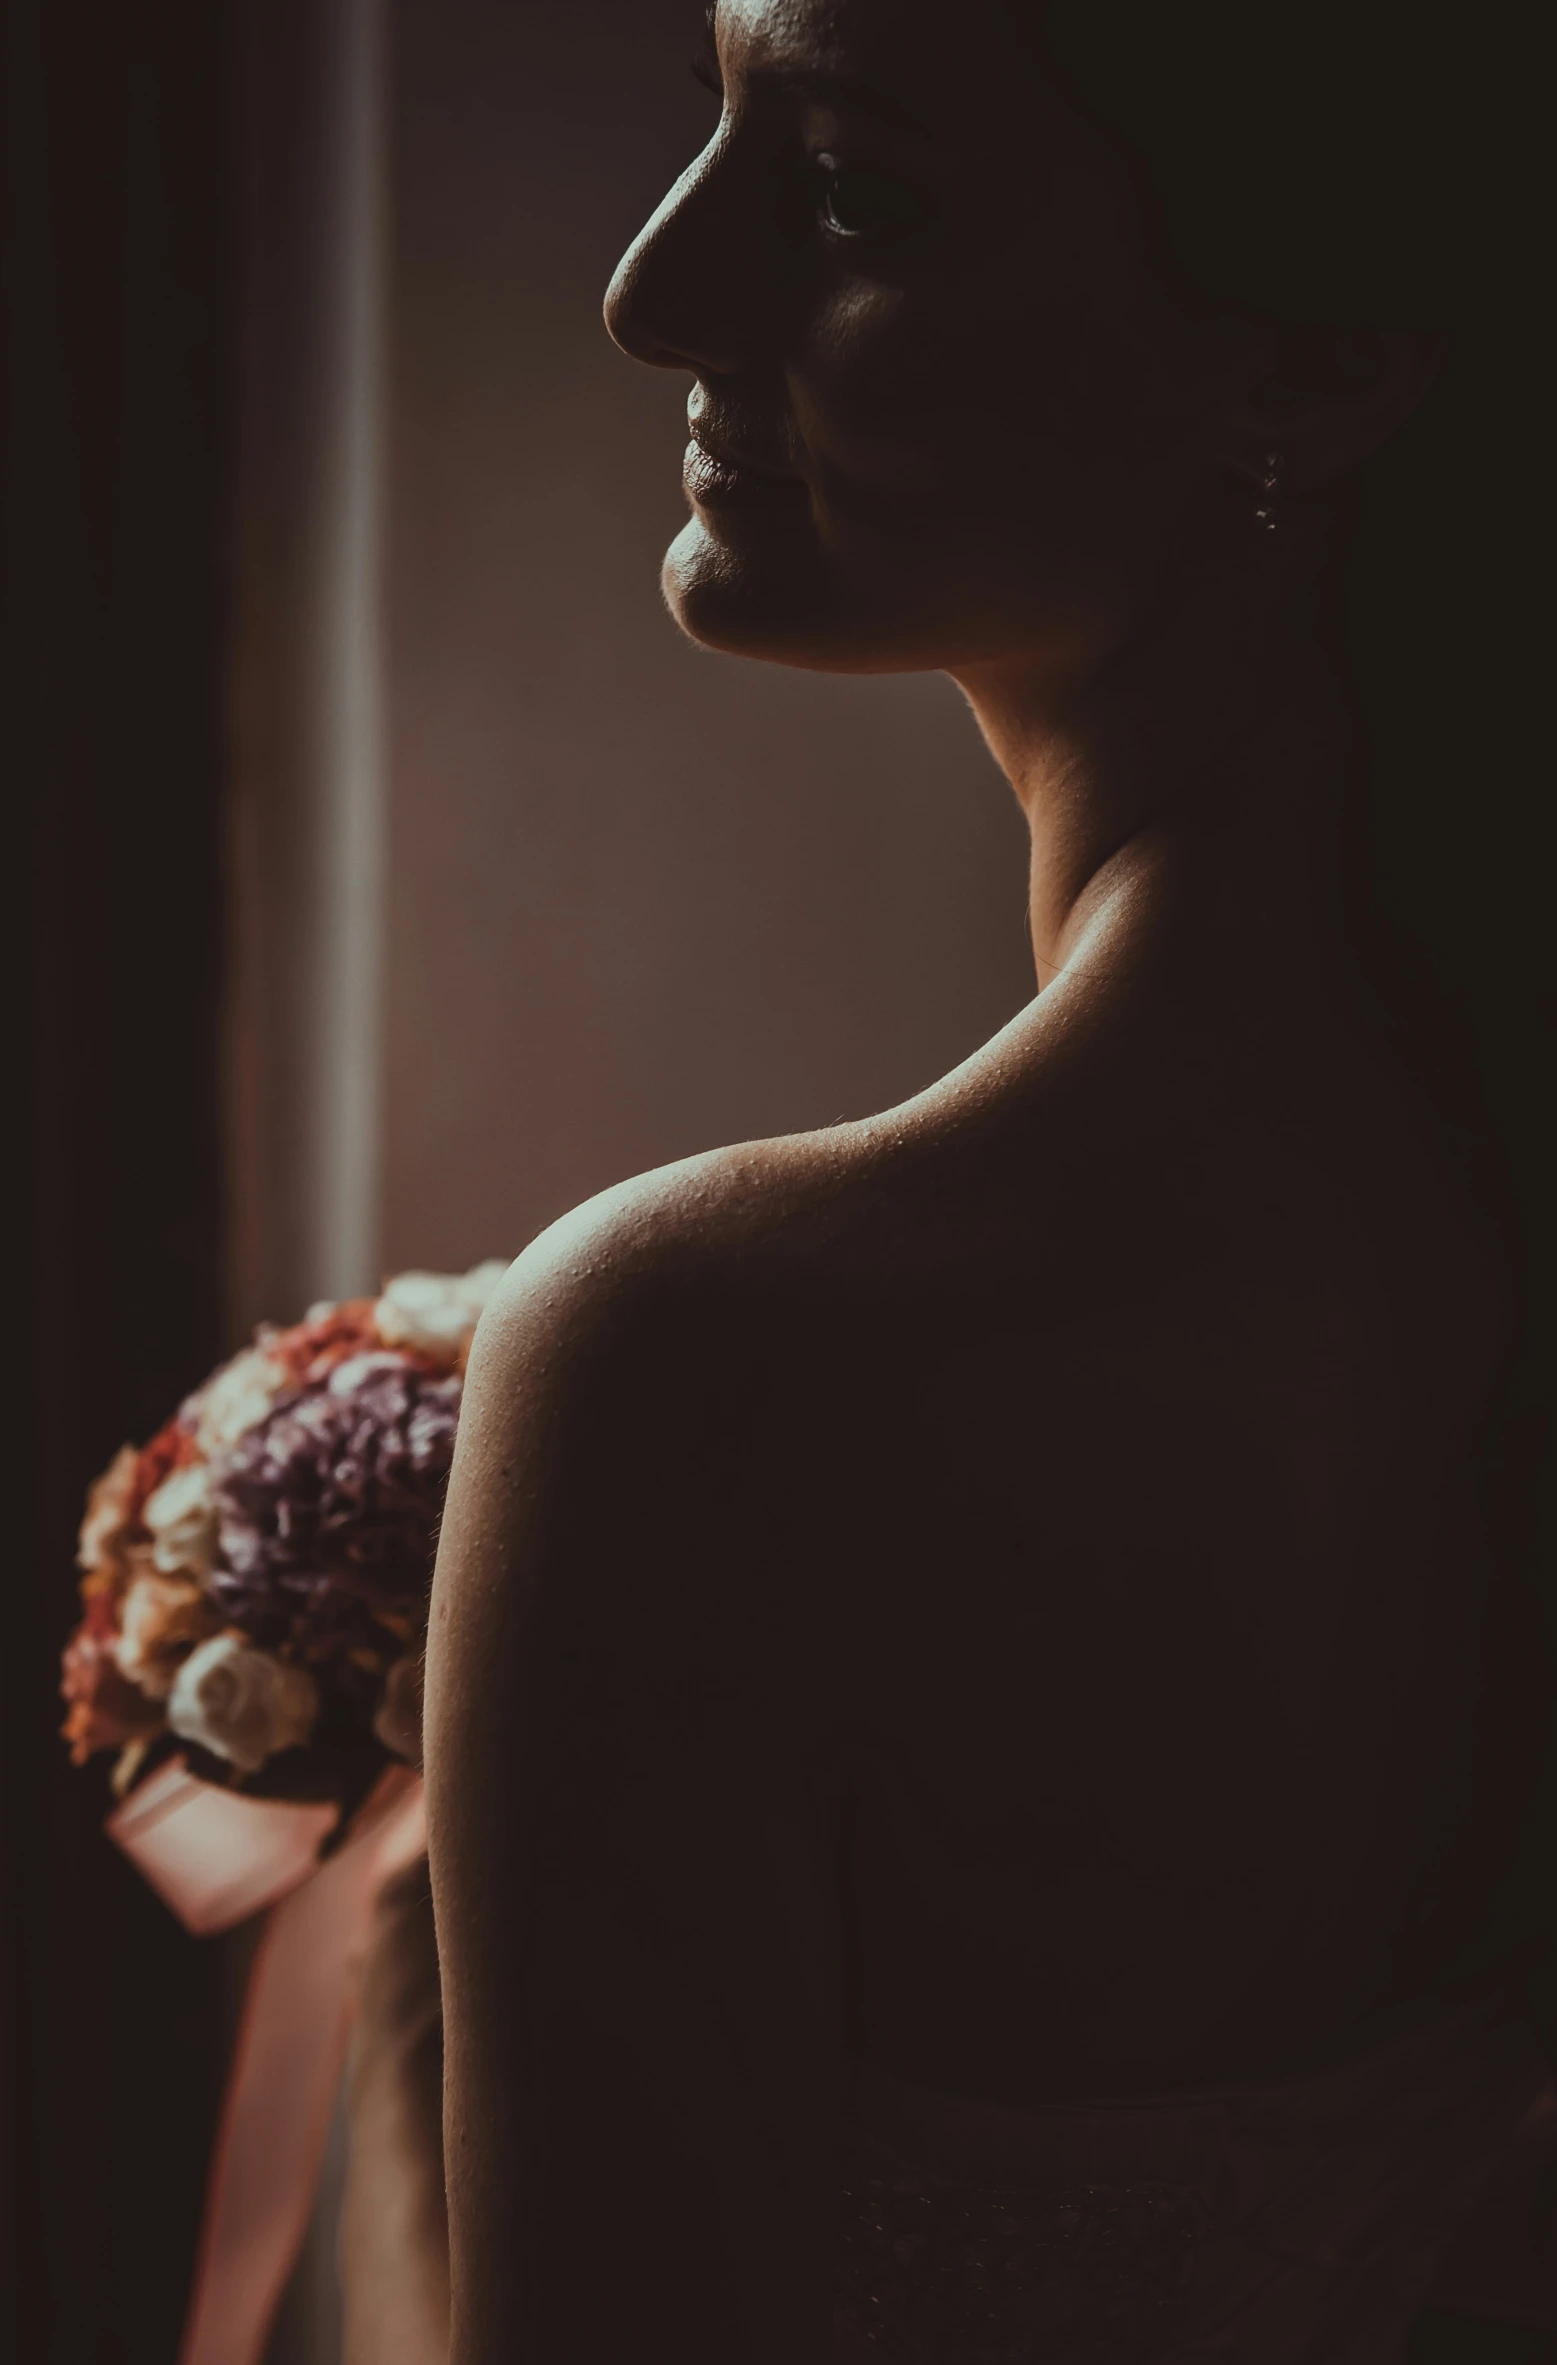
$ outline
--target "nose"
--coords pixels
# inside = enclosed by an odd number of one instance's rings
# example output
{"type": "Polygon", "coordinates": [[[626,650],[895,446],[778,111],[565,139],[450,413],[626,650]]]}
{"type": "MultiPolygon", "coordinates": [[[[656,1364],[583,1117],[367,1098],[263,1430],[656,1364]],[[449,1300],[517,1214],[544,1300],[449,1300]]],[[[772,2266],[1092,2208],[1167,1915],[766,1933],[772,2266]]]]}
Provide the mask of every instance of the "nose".
{"type": "Polygon", "coordinates": [[[631,357],[655,367],[688,369],[701,376],[733,375],[746,365],[748,336],[738,317],[740,288],[751,283],[736,254],[740,233],[732,212],[717,139],[677,181],[618,264],[605,297],[604,322],[615,343],[631,357]]]}

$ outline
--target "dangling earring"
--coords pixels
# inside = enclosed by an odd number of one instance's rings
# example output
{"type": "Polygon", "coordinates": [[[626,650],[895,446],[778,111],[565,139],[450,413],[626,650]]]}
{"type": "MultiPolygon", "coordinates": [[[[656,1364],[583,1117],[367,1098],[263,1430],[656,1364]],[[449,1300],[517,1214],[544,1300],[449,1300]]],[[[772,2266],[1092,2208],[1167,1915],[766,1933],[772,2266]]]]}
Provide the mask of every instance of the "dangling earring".
{"type": "Polygon", "coordinates": [[[1284,462],[1280,450],[1274,448],[1266,452],[1259,481],[1259,497],[1253,513],[1256,526],[1266,532],[1275,532],[1277,524],[1277,506],[1284,462]]]}

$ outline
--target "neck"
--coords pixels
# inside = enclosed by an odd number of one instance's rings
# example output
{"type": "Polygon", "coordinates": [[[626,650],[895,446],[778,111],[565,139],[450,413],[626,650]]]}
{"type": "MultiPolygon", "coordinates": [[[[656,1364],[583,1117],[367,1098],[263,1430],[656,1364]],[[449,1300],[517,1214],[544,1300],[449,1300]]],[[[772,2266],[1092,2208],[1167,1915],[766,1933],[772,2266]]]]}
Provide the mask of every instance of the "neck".
{"type": "Polygon", "coordinates": [[[959,669],[956,677],[1025,814],[1031,838],[1030,929],[1040,989],[1064,964],[1096,878],[1117,853],[1147,833],[1180,839],[1210,900],[1201,901],[1215,930],[1313,942],[1334,932],[1333,851],[1349,738],[1335,668],[1317,632],[1311,583],[1295,584],[1287,581],[1175,583],[1142,626],[1061,681],[1039,661],[1015,657],[959,669]]]}

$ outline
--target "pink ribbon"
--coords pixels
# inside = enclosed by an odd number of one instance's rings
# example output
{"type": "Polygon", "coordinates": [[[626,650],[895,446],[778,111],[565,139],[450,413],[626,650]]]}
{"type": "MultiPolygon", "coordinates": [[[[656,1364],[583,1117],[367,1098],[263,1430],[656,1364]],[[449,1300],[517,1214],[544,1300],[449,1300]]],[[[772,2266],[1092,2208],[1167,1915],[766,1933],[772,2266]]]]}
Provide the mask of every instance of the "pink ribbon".
{"type": "Polygon", "coordinates": [[[178,2365],[258,2365],[312,2210],[350,2029],[358,1969],[378,1889],[426,1847],[421,1777],[405,1767],[390,1767],[354,1819],[350,1838],[321,1866],[317,1848],[338,1821],[337,1807],[254,1800],[199,1781],[176,1759],[147,1780],[110,1818],[106,1830],[192,1932],[213,1935],[268,1905],[272,1912],[254,1960],[214,2153],[194,2283],[178,2365]]]}

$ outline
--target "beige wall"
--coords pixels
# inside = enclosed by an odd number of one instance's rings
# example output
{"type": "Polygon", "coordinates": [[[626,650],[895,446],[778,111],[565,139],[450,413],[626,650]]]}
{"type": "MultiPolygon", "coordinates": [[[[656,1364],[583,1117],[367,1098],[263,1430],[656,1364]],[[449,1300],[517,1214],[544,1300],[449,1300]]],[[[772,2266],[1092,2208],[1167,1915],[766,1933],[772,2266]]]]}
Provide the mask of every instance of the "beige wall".
{"type": "Polygon", "coordinates": [[[604,338],[599,301],[617,255],[706,132],[711,104],[686,72],[698,11],[671,0],[399,0],[395,60],[392,430],[388,510],[389,985],[382,1245],[386,1264],[451,1264],[513,1250],[568,1205],[626,1175],[709,1145],[865,1114],[923,1086],[995,1030],[1030,994],[1023,836],[1013,805],[954,690],[940,679],[834,681],[705,655],[683,643],[657,599],[658,559],[684,513],[678,483],[686,380],[632,366],[604,338]]]}

